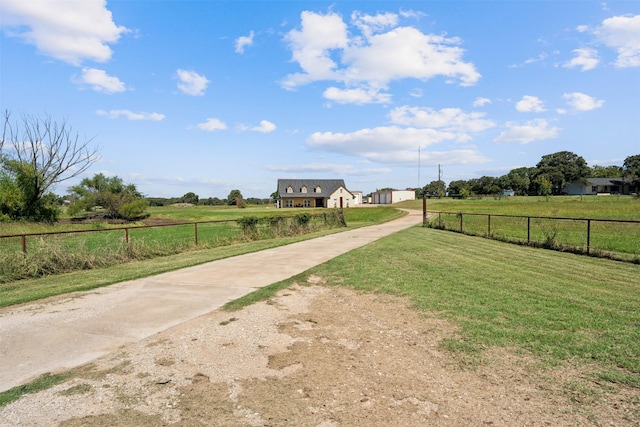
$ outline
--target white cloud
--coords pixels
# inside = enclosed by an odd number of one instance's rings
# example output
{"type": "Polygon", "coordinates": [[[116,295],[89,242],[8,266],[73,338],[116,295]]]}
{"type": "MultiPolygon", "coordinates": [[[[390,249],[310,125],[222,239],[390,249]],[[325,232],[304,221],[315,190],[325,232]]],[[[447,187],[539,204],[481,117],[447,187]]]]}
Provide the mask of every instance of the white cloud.
{"type": "Polygon", "coordinates": [[[604,104],[604,100],[598,100],[590,96],[583,93],[577,92],[572,93],[565,93],[562,98],[575,110],[580,111],[590,111],[599,108],[604,104]]]}
{"type": "Polygon", "coordinates": [[[600,61],[596,50],[591,48],[581,48],[577,49],[574,49],[573,52],[575,56],[572,60],[565,63],[562,67],[569,68],[573,68],[580,67],[582,71],[587,71],[596,68],[600,61]]]}
{"type": "Polygon", "coordinates": [[[109,45],[117,42],[122,34],[128,31],[126,27],[116,25],[113,21],[111,12],[107,9],[106,0],[1,0],[0,5],[0,16],[2,16],[2,25],[9,36],[19,37],[27,43],[32,44],[44,55],[75,65],[81,65],[85,60],[105,62],[111,58],[112,52],[109,45]]]}
{"type": "Polygon", "coordinates": [[[249,130],[260,132],[263,133],[269,133],[275,131],[277,127],[276,126],[275,124],[271,122],[266,120],[262,120],[259,126],[253,127],[249,130]]]}
{"type": "Polygon", "coordinates": [[[177,76],[179,80],[178,87],[183,93],[190,95],[199,96],[204,95],[205,91],[208,86],[210,82],[206,77],[195,72],[179,69],[177,71],[177,76]]]}
{"type": "Polygon", "coordinates": [[[359,105],[375,103],[387,103],[391,102],[391,95],[386,93],[381,93],[375,89],[365,89],[361,88],[349,89],[341,89],[334,87],[329,87],[324,91],[323,96],[329,100],[341,104],[357,104],[359,105]]]}
{"type": "Polygon", "coordinates": [[[196,127],[201,130],[210,131],[223,130],[227,129],[227,128],[226,124],[222,121],[216,118],[208,118],[205,122],[197,124],[196,127]]]}
{"type": "Polygon", "coordinates": [[[548,122],[543,119],[538,119],[521,124],[514,122],[507,122],[506,127],[507,129],[494,139],[494,142],[503,143],[516,142],[514,143],[526,144],[538,140],[543,140],[555,138],[558,136],[560,129],[556,127],[550,127],[548,122]]]}
{"type": "MultiPolygon", "coordinates": [[[[325,15],[306,11],[301,14],[301,28],[292,30],[285,37],[292,52],[293,59],[301,68],[303,72],[287,75],[282,84],[283,88],[291,89],[316,81],[333,81],[345,84],[344,93],[337,92],[341,89],[332,88],[329,94],[345,103],[351,99],[358,104],[366,100],[365,94],[382,94],[391,81],[409,78],[425,80],[438,76],[446,77],[448,82],[458,80],[462,86],[474,85],[480,77],[473,64],[462,61],[464,50],[459,47],[459,38],[448,38],[441,35],[425,34],[413,27],[397,27],[398,17],[394,14],[367,15],[356,12],[352,15],[353,28],[349,28],[340,15],[330,12],[325,15]],[[352,35],[359,29],[363,35],[358,36],[352,35]]],[[[380,102],[380,97],[368,97],[369,102],[380,102]]]]}
{"type": "Polygon", "coordinates": [[[81,86],[90,86],[94,91],[107,93],[110,94],[122,92],[126,91],[126,88],[123,82],[116,77],[110,76],[103,70],[92,68],[83,68],[81,76],[79,77],[74,76],[72,79],[73,82],[81,86]]]}
{"type": "Polygon", "coordinates": [[[492,101],[490,99],[482,97],[478,97],[473,103],[473,106],[476,107],[481,107],[486,105],[491,104],[492,101]]]}
{"type": "Polygon", "coordinates": [[[317,80],[330,80],[338,78],[336,72],[337,64],[331,59],[330,51],[336,49],[343,49],[347,47],[349,42],[347,34],[347,27],[340,16],[334,13],[322,15],[304,10],[301,14],[301,30],[292,30],[284,37],[293,53],[293,60],[300,65],[304,72],[287,76],[287,79],[283,82],[283,86],[290,89],[317,80]]]}
{"type": "Polygon", "coordinates": [[[308,163],[310,164],[290,165],[270,165],[266,166],[266,169],[271,171],[295,174],[308,173],[321,173],[326,175],[329,174],[340,176],[375,176],[393,171],[389,168],[372,168],[358,169],[349,164],[308,163]]]}
{"type": "Polygon", "coordinates": [[[369,160],[387,164],[404,163],[417,160],[417,147],[424,147],[444,141],[456,139],[458,134],[431,129],[403,128],[395,126],[381,127],[369,129],[363,129],[348,133],[320,132],[315,132],[307,138],[307,145],[312,149],[359,157],[369,160]]]}
{"type": "Polygon", "coordinates": [[[537,97],[533,96],[525,95],[522,99],[516,103],[516,110],[520,112],[545,112],[544,103],[537,97]]]}
{"type": "Polygon", "coordinates": [[[416,98],[420,98],[423,97],[423,90],[419,88],[415,88],[409,92],[409,95],[416,98]]]}
{"type": "Polygon", "coordinates": [[[107,111],[103,110],[98,110],[97,114],[102,116],[106,116],[110,118],[117,118],[123,116],[131,120],[142,120],[159,121],[164,120],[166,116],[164,114],[156,113],[148,113],[144,112],[136,113],[129,110],[111,110],[107,111]]]}
{"type": "Polygon", "coordinates": [[[240,37],[235,40],[235,52],[238,53],[243,54],[246,46],[253,46],[254,31],[250,31],[250,32],[249,36],[242,36],[240,37]]]}
{"type": "Polygon", "coordinates": [[[358,11],[354,11],[351,16],[351,20],[352,24],[362,31],[365,37],[369,37],[374,33],[379,33],[388,28],[392,28],[398,25],[398,15],[391,13],[378,14],[374,16],[373,15],[363,14],[358,11]]]}
{"type": "Polygon", "coordinates": [[[640,14],[633,16],[617,16],[606,19],[602,22],[602,25],[595,30],[596,37],[605,45],[617,51],[618,57],[615,65],[620,68],[633,67],[640,67],[640,14]]]}
{"type": "Polygon", "coordinates": [[[447,108],[437,111],[427,107],[412,107],[404,106],[393,109],[389,114],[391,121],[395,124],[428,128],[438,128],[453,132],[480,132],[495,126],[494,122],[490,120],[484,119],[485,113],[477,112],[468,113],[458,108],[447,108]]]}

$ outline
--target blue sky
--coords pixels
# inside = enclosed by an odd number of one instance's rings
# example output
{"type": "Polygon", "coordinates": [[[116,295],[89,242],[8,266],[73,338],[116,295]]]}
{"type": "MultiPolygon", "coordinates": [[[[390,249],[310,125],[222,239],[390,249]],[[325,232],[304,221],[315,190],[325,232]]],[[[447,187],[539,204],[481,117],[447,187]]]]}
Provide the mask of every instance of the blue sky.
{"type": "MultiPolygon", "coordinates": [[[[276,188],[277,178],[343,178],[349,189],[369,192],[385,187],[403,188],[422,186],[436,179],[441,164],[443,181],[502,175],[519,166],[534,166],[543,155],[565,150],[583,156],[590,166],[621,165],[626,156],[640,154],[640,1],[305,1],[1,0],[0,5],[0,107],[19,119],[22,113],[66,121],[100,148],[100,159],[84,175],[116,175],[148,196],[177,197],[191,191],[202,197],[226,197],[232,189],[239,189],[245,197],[268,197],[276,188]]],[[[69,180],[54,190],[60,195],[78,181],[69,180]]]]}

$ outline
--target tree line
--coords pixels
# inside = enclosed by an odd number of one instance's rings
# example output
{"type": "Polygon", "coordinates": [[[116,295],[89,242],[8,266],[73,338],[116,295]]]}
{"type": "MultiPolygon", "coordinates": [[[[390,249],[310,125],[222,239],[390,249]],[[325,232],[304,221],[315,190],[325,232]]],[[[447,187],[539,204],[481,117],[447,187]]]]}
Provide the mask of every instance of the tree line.
{"type": "Polygon", "coordinates": [[[602,166],[596,165],[589,167],[583,157],[568,151],[562,151],[542,156],[541,160],[533,167],[521,167],[512,170],[508,173],[499,177],[485,176],[467,180],[455,180],[446,185],[445,181],[439,180],[433,181],[421,188],[415,189],[417,197],[442,197],[446,195],[453,197],[464,198],[475,195],[501,195],[506,191],[512,191],[514,195],[522,196],[529,195],[539,195],[546,196],[563,194],[563,190],[568,184],[578,181],[585,183],[588,178],[619,178],[633,186],[640,186],[640,154],[627,157],[621,166],[602,166]]]}
{"type": "Polygon", "coordinates": [[[243,198],[241,191],[234,188],[224,200],[217,197],[200,198],[198,195],[193,192],[189,192],[180,197],[167,198],[153,197],[148,197],[147,200],[150,206],[168,206],[176,204],[183,204],[210,206],[236,206],[241,207],[247,204],[252,205],[267,205],[272,203],[271,198],[243,198]]]}

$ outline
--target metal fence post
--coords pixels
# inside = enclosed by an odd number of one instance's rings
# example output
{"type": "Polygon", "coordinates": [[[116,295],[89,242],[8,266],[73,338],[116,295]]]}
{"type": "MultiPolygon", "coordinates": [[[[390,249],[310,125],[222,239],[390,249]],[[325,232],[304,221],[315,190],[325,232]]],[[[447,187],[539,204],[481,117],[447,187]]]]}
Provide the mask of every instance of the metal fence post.
{"type": "Polygon", "coordinates": [[[125,239],[127,250],[131,249],[130,248],[129,239],[129,229],[127,228],[125,228],[125,239]]]}
{"type": "Polygon", "coordinates": [[[530,217],[527,217],[527,242],[529,245],[530,241],[530,217]]]}
{"type": "Polygon", "coordinates": [[[194,223],[194,230],[195,242],[195,246],[198,246],[198,222],[194,223]]]}
{"type": "Polygon", "coordinates": [[[491,237],[491,216],[489,213],[488,218],[488,231],[487,236],[490,237],[491,237]]]}
{"type": "Polygon", "coordinates": [[[463,233],[463,215],[464,214],[460,213],[460,233],[463,233]]]}

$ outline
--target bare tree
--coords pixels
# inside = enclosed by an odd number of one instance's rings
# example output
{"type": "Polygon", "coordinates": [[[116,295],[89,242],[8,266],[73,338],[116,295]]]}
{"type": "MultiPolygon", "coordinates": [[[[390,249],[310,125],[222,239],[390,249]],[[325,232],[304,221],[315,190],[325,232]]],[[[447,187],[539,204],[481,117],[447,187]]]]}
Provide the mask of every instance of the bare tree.
{"type": "Polygon", "coordinates": [[[10,111],[5,111],[2,138],[0,142],[0,158],[4,148],[7,153],[5,158],[30,167],[35,175],[30,193],[33,203],[43,197],[54,185],[82,174],[98,159],[98,148],[90,145],[93,138],[80,138],[79,134],[73,132],[66,119],[60,122],[53,121],[49,115],[40,118],[29,115],[22,115],[21,122],[12,123],[10,111]]]}

